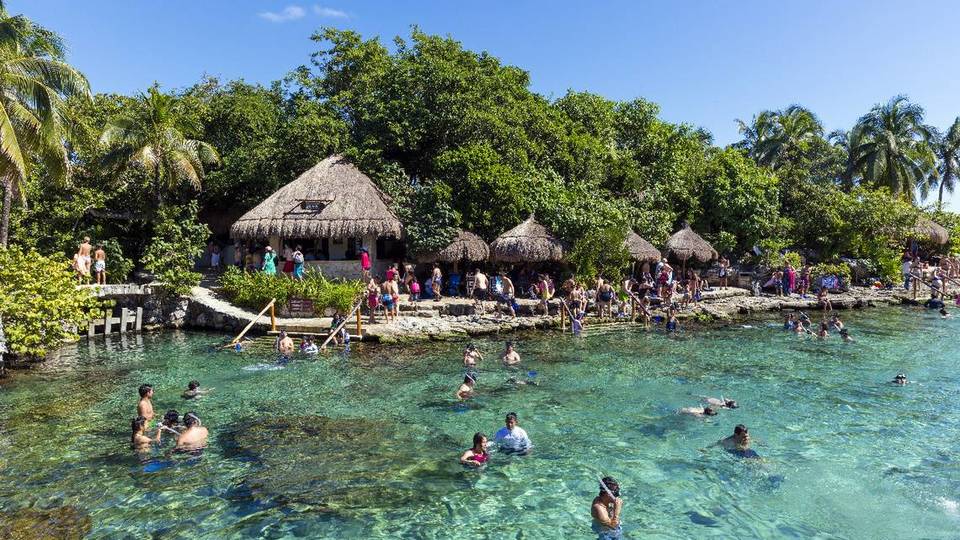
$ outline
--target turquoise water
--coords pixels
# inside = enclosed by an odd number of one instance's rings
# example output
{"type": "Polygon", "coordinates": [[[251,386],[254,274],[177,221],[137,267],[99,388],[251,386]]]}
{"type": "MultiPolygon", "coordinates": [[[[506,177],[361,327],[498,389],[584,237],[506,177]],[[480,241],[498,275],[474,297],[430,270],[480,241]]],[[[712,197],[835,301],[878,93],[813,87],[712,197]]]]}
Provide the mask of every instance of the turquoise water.
{"type": "Polygon", "coordinates": [[[518,348],[538,385],[515,386],[497,358],[502,342],[477,340],[487,359],[480,366],[479,396],[464,410],[452,398],[462,374],[460,343],[354,349],[349,355],[296,360],[281,370],[243,369],[272,359],[267,355],[209,352],[216,335],[177,333],[83,343],[39,369],[18,373],[0,387],[0,512],[72,506],[89,517],[89,537],[240,538],[590,538],[589,506],[600,474],[616,476],[623,487],[627,538],[956,538],[960,527],[960,420],[956,412],[960,386],[954,342],[960,323],[922,310],[895,309],[844,314],[857,344],[795,336],[763,321],[671,335],[633,328],[601,332],[589,329],[586,337],[520,335],[518,348]],[[178,458],[162,448],[145,464],[129,447],[129,423],[136,410],[136,387],[144,381],[156,386],[155,409],[195,410],[211,430],[211,444],[200,459],[178,458]],[[507,411],[516,411],[536,448],[527,458],[496,455],[484,471],[466,471],[455,462],[477,430],[492,436],[507,411]],[[748,424],[763,462],[740,460],[708,445],[729,434],[736,423],[748,424]],[[708,419],[682,417],[675,410],[696,404],[698,394],[736,398],[742,407],[708,419]],[[188,380],[195,378],[214,392],[190,403],[179,398],[188,380]],[[903,388],[884,384],[900,370],[916,382],[903,388]]]}

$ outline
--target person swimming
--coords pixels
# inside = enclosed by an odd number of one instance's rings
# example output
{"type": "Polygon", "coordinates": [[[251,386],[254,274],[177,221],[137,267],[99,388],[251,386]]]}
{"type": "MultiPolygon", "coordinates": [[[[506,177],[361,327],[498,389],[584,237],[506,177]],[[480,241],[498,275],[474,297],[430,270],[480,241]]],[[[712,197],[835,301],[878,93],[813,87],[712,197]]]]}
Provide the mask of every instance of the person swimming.
{"type": "Polygon", "coordinates": [[[902,373],[898,373],[891,382],[891,384],[898,385],[905,385],[909,383],[906,375],[902,373]]]}
{"type": "Polygon", "coordinates": [[[201,390],[200,388],[200,384],[197,380],[193,380],[188,383],[187,391],[186,389],[182,394],[182,399],[193,399],[201,396],[213,390],[211,387],[211,389],[201,390]]]}
{"type": "Polygon", "coordinates": [[[482,355],[474,344],[470,344],[465,348],[463,358],[463,362],[464,366],[469,368],[476,367],[477,362],[482,361],[483,359],[482,355]]]}
{"type": "MultiPolygon", "coordinates": [[[[135,450],[147,450],[155,440],[146,435],[147,420],[144,416],[140,415],[131,420],[131,444],[135,450]]],[[[159,432],[158,432],[156,441],[159,439],[159,432]]]]}
{"type": "Polygon", "coordinates": [[[754,450],[750,449],[750,435],[747,427],[741,423],[734,427],[734,434],[720,440],[713,446],[721,446],[727,451],[739,457],[748,458],[758,458],[759,456],[754,450]]]}
{"type": "Polygon", "coordinates": [[[513,341],[508,341],[505,345],[505,350],[502,356],[502,361],[505,366],[514,366],[518,365],[521,361],[520,355],[515,351],[513,341]]]}
{"type": "Polygon", "coordinates": [[[152,399],[154,392],[152,385],[148,384],[143,384],[137,389],[140,397],[137,408],[138,416],[144,417],[148,425],[155,415],[152,405],[152,399]]]}
{"type": "Polygon", "coordinates": [[[477,380],[477,374],[474,372],[467,372],[464,377],[463,382],[459,387],[456,393],[456,397],[461,400],[465,400],[473,396],[477,380]]]}
{"type": "Polygon", "coordinates": [[[826,321],[821,321],[819,327],[818,334],[817,332],[817,337],[821,339],[827,338],[829,336],[828,325],[826,321]]]}
{"type": "Polygon", "coordinates": [[[855,341],[850,335],[847,329],[848,328],[842,328],[839,333],[839,334],[841,338],[844,342],[853,342],[855,341]]]}
{"type": "Polygon", "coordinates": [[[301,353],[309,355],[317,354],[319,350],[318,347],[312,340],[309,336],[304,336],[303,340],[302,338],[300,349],[301,353]]]}
{"type": "Polygon", "coordinates": [[[717,411],[712,408],[708,406],[709,407],[686,407],[679,409],[679,413],[698,417],[711,416],[717,415],[717,411]]]}
{"type": "Polygon", "coordinates": [[[532,444],[525,430],[518,425],[518,415],[514,412],[509,412],[505,418],[505,426],[497,431],[494,438],[494,442],[498,445],[500,450],[507,453],[527,453],[532,448],[532,444]]]}
{"type": "Polygon", "coordinates": [[[487,438],[482,432],[477,432],[473,437],[473,446],[462,454],[459,460],[462,465],[474,467],[481,467],[485,465],[489,458],[489,454],[486,449],[488,443],[487,438]]]}
{"type": "Polygon", "coordinates": [[[703,398],[703,402],[717,408],[721,408],[734,409],[738,408],[738,404],[735,400],[729,399],[725,399],[724,397],[718,398],[720,399],[711,397],[701,396],[703,398]]]}
{"type": "Polygon", "coordinates": [[[611,477],[605,477],[600,480],[600,490],[598,496],[594,498],[591,505],[592,531],[598,535],[598,540],[620,540],[622,536],[622,529],[620,517],[623,503],[620,493],[620,487],[617,481],[611,477]]]}

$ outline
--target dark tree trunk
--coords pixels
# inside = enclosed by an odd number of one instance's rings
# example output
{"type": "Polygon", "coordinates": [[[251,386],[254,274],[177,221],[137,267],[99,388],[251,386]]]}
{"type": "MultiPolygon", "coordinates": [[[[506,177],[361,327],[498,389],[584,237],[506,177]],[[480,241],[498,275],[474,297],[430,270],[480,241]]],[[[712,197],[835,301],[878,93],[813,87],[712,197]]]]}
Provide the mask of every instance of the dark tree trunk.
{"type": "Polygon", "coordinates": [[[0,247],[6,248],[8,244],[9,229],[9,225],[11,210],[13,195],[13,183],[8,179],[2,180],[3,192],[3,198],[2,215],[0,215],[0,247]]]}

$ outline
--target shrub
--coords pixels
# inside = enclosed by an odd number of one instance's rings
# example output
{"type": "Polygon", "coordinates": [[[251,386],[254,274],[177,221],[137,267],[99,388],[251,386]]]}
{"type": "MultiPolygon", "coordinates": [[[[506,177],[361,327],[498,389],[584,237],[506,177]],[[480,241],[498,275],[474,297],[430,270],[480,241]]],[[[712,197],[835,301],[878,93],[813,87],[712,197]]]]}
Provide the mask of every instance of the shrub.
{"type": "Polygon", "coordinates": [[[68,261],[61,257],[45,257],[33,250],[25,251],[15,246],[6,249],[0,248],[0,312],[9,350],[15,354],[31,357],[41,357],[65,341],[78,338],[75,329],[87,323],[89,311],[99,304],[88,288],[78,289],[76,279],[68,261]]]}
{"type": "Polygon", "coordinates": [[[328,280],[318,271],[306,271],[303,280],[295,280],[281,274],[272,275],[261,272],[247,272],[231,267],[220,278],[220,292],[233,303],[251,309],[259,310],[275,297],[277,307],[285,307],[293,296],[312,300],[315,311],[319,316],[326,308],[333,308],[345,313],[353,307],[363,290],[363,285],[360,281],[328,280]]]}
{"type": "Polygon", "coordinates": [[[176,294],[185,294],[200,282],[201,274],[192,271],[195,260],[201,256],[210,234],[209,228],[197,220],[197,202],[193,202],[185,207],[168,207],[160,209],[159,220],[155,226],[154,235],[142,258],[142,262],[145,268],[156,276],[157,280],[166,285],[168,292],[176,294]]]}

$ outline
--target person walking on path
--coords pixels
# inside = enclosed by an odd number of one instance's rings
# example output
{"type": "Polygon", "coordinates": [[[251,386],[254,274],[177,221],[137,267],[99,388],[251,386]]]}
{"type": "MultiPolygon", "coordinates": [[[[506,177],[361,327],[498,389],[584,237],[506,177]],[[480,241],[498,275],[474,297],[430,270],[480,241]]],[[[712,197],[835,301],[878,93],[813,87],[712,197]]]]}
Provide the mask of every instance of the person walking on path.
{"type": "Polygon", "coordinates": [[[262,270],[263,272],[271,275],[275,275],[277,271],[276,264],[277,258],[276,254],[271,246],[267,246],[264,253],[263,257],[262,270]]]}
{"type": "Polygon", "coordinates": [[[94,255],[94,269],[97,285],[106,285],[106,269],[105,265],[106,255],[102,245],[98,245],[94,255]]]}

